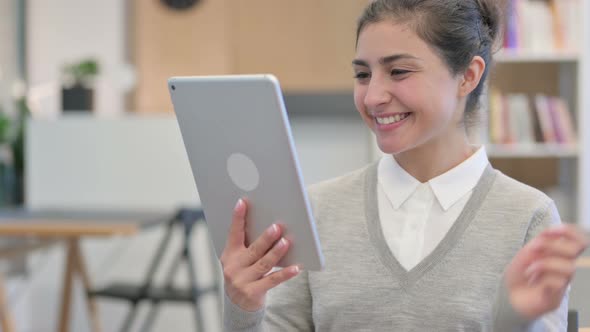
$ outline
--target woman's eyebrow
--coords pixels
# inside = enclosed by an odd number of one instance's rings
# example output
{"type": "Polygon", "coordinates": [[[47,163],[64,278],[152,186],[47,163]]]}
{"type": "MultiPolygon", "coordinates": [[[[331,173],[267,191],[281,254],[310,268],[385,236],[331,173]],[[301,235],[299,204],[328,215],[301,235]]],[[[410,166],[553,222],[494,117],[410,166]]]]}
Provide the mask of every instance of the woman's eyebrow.
{"type": "Polygon", "coordinates": [[[368,63],[366,61],[358,59],[354,59],[352,62],[353,65],[363,66],[365,67],[369,67],[368,63]]]}
{"type": "MultiPolygon", "coordinates": [[[[391,55],[383,57],[379,59],[379,64],[384,65],[401,60],[406,59],[417,60],[421,60],[421,59],[412,55],[408,54],[393,54],[395,55],[391,55]]],[[[359,59],[354,59],[352,62],[353,65],[357,65],[362,66],[369,67],[368,63],[366,61],[359,59]]]]}
{"type": "Polygon", "coordinates": [[[421,60],[419,58],[409,54],[394,54],[396,55],[392,55],[384,57],[379,60],[380,65],[384,65],[401,60],[407,59],[414,60],[421,60]]]}

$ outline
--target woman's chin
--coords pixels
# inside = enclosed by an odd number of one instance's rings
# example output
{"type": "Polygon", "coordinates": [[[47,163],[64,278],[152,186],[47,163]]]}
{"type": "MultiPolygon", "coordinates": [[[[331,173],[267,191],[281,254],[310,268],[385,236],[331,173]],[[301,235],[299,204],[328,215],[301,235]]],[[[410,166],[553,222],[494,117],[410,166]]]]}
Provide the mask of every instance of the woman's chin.
{"type": "Polygon", "coordinates": [[[378,140],[377,144],[381,152],[385,154],[394,155],[403,152],[405,149],[397,144],[393,144],[386,142],[379,142],[378,140]]]}

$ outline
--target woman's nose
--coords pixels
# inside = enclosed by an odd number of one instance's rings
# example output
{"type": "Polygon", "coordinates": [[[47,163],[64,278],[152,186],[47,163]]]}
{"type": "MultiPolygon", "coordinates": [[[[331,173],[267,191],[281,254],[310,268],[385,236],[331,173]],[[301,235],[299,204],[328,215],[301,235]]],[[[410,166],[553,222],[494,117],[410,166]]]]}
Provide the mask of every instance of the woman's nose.
{"type": "Polygon", "coordinates": [[[381,105],[388,104],[391,100],[391,93],[388,86],[383,80],[372,78],[368,86],[366,94],[364,100],[366,107],[371,108],[377,108],[381,105]]]}

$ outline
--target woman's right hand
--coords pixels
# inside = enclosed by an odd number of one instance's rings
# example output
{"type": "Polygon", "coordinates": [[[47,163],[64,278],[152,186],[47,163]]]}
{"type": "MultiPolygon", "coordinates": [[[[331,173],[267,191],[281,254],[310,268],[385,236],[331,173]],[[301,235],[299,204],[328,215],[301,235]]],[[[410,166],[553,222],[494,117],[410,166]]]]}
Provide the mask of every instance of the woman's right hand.
{"type": "Polygon", "coordinates": [[[287,252],[289,248],[289,242],[282,236],[282,228],[275,223],[270,227],[252,243],[246,247],[245,238],[245,219],[247,208],[247,203],[244,199],[240,199],[234,208],[233,219],[226,245],[220,259],[223,269],[225,291],[232,303],[247,311],[257,311],[263,307],[267,291],[292,278],[300,272],[300,268],[294,265],[275,272],[269,273],[287,252]]]}

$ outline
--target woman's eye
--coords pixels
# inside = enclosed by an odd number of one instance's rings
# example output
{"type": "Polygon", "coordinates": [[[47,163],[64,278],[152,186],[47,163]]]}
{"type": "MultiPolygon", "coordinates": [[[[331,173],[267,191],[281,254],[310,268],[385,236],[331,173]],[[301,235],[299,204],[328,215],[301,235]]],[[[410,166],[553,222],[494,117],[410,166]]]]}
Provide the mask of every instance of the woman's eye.
{"type": "Polygon", "coordinates": [[[403,75],[411,72],[407,70],[398,69],[394,69],[391,71],[391,75],[394,76],[398,76],[403,75]]]}
{"type": "Polygon", "coordinates": [[[354,78],[359,80],[366,79],[370,77],[370,74],[366,72],[357,72],[356,74],[355,72],[354,78]]]}

